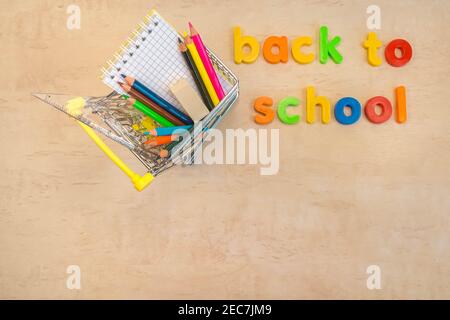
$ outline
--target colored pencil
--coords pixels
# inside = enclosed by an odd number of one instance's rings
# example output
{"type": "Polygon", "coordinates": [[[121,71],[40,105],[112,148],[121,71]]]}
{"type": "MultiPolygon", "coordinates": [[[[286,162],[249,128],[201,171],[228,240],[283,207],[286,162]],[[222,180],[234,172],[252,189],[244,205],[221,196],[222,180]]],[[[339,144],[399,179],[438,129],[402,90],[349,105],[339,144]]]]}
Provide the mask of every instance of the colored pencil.
{"type": "Polygon", "coordinates": [[[207,107],[211,111],[214,107],[214,105],[203,82],[196,66],[194,62],[191,54],[188,50],[185,44],[178,38],[179,44],[179,49],[183,56],[189,68],[197,86],[199,90],[203,101],[207,107]]]}
{"type": "Polygon", "coordinates": [[[170,136],[165,136],[153,137],[149,139],[144,143],[151,146],[157,146],[172,143],[170,142],[178,141],[180,137],[177,135],[172,135],[170,136]]]}
{"type": "Polygon", "coordinates": [[[202,39],[200,35],[189,21],[190,34],[193,41],[201,59],[211,81],[219,100],[223,99],[225,95],[222,87],[208,55],[202,39]]]}
{"type": "Polygon", "coordinates": [[[159,152],[160,157],[165,158],[169,157],[171,155],[171,151],[178,143],[178,141],[175,141],[165,146],[165,148],[161,149],[159,152]]]}
{"type": "Polygon", "coordinates": [[[182,121],[161,107],[153,101],[129,85],[124,83],[119,83],[119,84],[125,92],[126,92],[131,96],[145,105],[152,109],[175,125],[186,125],[182,121]]]}
{"type": "Polygon", "coordinates": [[[206,70],[201,59],[197,50],[190,36],[189,36],[185,33],[184,35],[185,43],[188,49],[191,54],[203,82],[209,94],[214,105],[215,107],[219,102],[219,100],[206,70]]]}
{"type": "Polygon", "coordinates": [[[175,126],[163,128],[156,128],[146,132],[143,133],[147,135],[158,136],[166,136],[171,135],[177,130],[188,130],[193,127],[190,125],[186,125],[188,126],[175,126]]]}
{"type": "Polygon", "coordinates": [[[160,124],[161,126],[166,127],[172,127],[175,125],[174,124],[160,115],[149,107],[144,104],[138,100],[137,100],[133,98],[128,98],[127,100],[129,105],[131,105],[140,111],[160,124]]]}
{"type": "Polygon", "coordinates": [[[129,76],[122,74],[122,76],[127,84],[142,94],[156,103],[162,108],[176,117],[186,124],[193,124],[192,119],[186,115],[174,106],[147,87],[137,80],[129,76]]]}

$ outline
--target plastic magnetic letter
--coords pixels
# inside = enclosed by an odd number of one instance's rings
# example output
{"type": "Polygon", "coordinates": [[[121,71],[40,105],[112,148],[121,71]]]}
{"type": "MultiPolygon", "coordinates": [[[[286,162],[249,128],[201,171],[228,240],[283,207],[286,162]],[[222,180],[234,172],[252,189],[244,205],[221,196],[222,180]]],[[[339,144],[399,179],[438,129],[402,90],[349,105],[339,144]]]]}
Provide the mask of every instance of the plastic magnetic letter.
{"type": "Polygon", "coordinates": [[[345,125],[350,125],[356,122],[360,119],[361,115],[361,105],[358,100],[352,97],[344,97],[337,102],[335,106],[334,111],[335,117],[338,122],[345,125]],[[351,108],[351,115],[347,116],[344,111],[345,107],[351,108]]]}
{"type": "Polygon", "coordinates": [[[395,89],[396,99],[396,108],[397,106],[396,120],[398,123],[402,123],[406,122],[407,118],[406,103],[406,89],[404,86],[400,86],[395,89]]]}
{"type": "Polygon", "coordinates": [[[274,36],[270,36],[264,41],[263,50],[263,54],[266,61],[272,64],[276,64],[280,62],[286,63],[288,60],[288,39],[284,36],[280,37],[274,36]],[[278,53],[273,53],[273,47],[278,47],[278,53]]]}
{"type": "Polygon", "coordinates": [[[254,117],[255,122],[259,124],[267,124],[273,121],[275,113],[271,107],[273,105],[273,101],[272,98],[265,96],[261,96],[256,99],[254,103],[254,107],[255,111],[259,112],[259,114],[256,114],[254,117]]]}
{"type": "Polygon", "coordinates": [[[389,43],[385,49],[385,57],[387,61],[391,66],[398,67],[402,67],[410,61],[412,57],[412,48],[410,44],[406,40],[402,39],[395,39],[389,43]],[[401,53],[401,57],[397,57],[396,52],[397,48],[401,53]]]}
{"type": "Polygon", "coordinates": [[[293,41],[291,49],[292,55],[294,59],[297,63],[303,64],[307,64],[312,63],[315,57],[313,53],[305,54],[301,52],[301,48],[304,46],[309,46],[311,45],[313,41],[311,37],[305,37],[299,37],[297,38],[293,41]]]}
{"type": "Polygon", "coordinates": [[[367,38],[364,43],[364,48],[368,49],[367,50],[367,58],[370,65],[374,66],[378,66],[382,64],[381,58],[379,57],[377,53],[378,49],[382,46],[382,42],[378,39],[376,33],[374,32],[369,32],[367,38]]]}
{"type": "Polygon", "coordinates": [[[240,27],[236,27],[233,29],[234,39],[234,57],[235,63],[239,64],[243,62],[246,63],[252,63],[258,58],[259,54],[259,43],[254,37],[250,36],[242,36],[240,27]],[[245,54],[243,53],[243,49],[245,46],[249,46],[249,53],[245,54]]]}
{"type": "Polygon", "coordinates": [[[316,105],[321,106],[322,114],[322,123],[329,123],[330,119],[330,101],[326,97],[322,96],[315,97],[315,90],[313,86],[307,87],[306,92],[307,90],[306,97],[306,121],[311,124],[315,122],[315,109],[316,105]]]}
{"type": "Polygon", "coordinates": [[[277,113],[280,120],[282,122],[289,125],[298,123],[300,119],[299,115],[288,115],[287,110],[285,110],[289,107],[294,107],[298,106],[300,102],[298,98],[294,97],[286,97],[279,102],[278,107],[277,113]]]}
{"type": "Polygon", "coordinates": [[[392,114],[392,106],[389,100],[382,96],[377,96],[368,100],[365,106],[365,114],[369,121],[373,123],[378,124],[382,123],[388,120],[392,114]],[[375,110],[377,106],[381,107],[381,113],[378,115],[375,110]]]}
{"type": "Polygon", "coordinates": [[[338,64],[342,63],[343,59],[342,55],[337,51],[336,46],[341,42],[341,37],[337,36],[330,41],[328,41],[328,27],[322,26],[320,29],[320,39],[319,43],[320,49],[320,63],[325,64],[330,56],[335,63],[338,64]]]}

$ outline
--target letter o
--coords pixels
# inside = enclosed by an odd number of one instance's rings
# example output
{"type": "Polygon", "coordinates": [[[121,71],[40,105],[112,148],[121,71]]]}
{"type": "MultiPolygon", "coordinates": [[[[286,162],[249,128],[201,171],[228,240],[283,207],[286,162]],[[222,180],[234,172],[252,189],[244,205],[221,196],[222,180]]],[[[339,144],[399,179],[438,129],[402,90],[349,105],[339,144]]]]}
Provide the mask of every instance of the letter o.
{"type": "Polygon", "coordinates": [[[361,116],[361,105],[358,100],[352,97],[346,97],[339,100],[336,104],[334,110],[335,117],[338,122],[345,125],[349,125],[354,123],[358,121],[361,116]],[[344,112],[345,107],[351,108],[351,115],[347,116],[344,112]]]}
{"type": "Polygon", "coordinates": [[[382,96],[378,96],[372,98],[368,100],[365,106],[365,114],[369,121],[373,123],[378,124],[382,123],[386,121],[391,117],[392,113],[392,106],[389,100],[382,96]],[[375,107],[379,106],[383,109],[379,116],[375,111],[375,107]]]}
{"type": "Polygon", "coordinates": [[[412,48],[410,44],[406,40],[402,39],[395,39],[389,43],[385,49],[385,57],[387,61],[391,66],[398,67],[402,67],[410,61],[412,57],[412,48]],[[401,57],[397,57],[395,53],[398,48],[401,52],[401,57]]]}

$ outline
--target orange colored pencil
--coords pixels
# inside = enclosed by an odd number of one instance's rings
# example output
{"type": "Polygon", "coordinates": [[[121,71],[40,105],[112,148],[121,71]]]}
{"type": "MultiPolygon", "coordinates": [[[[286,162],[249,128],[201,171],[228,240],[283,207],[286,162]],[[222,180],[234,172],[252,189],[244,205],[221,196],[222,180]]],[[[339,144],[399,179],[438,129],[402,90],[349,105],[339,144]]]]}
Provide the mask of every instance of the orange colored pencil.
{"type": "Polygon", "coordinates": [[[158,146],[166,144],[168,144],[174,141],[178,141],[179,137],[178,135],[173,135],[169,136],[159,136],[153,137],[147,140],[145,143],[146,144],[150,146],[158,146]]]}

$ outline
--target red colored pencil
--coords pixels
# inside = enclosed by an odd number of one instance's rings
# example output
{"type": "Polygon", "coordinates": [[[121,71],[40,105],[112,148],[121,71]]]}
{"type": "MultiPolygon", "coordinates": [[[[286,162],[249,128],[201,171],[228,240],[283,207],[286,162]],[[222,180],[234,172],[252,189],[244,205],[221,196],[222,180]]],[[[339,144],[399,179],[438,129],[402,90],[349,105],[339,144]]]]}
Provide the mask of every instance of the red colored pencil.
{"type": "Polygon", "coordinates": [[[205,47],[201,37],[191,23],[189,21],[189,26],[192,39],[196,47],[200,57],[207,72],[219,100],[221,100],[224,98],[225,94],[215,71],[213,67],[210,59],[207,53],[206,47],[205,47]]]}

